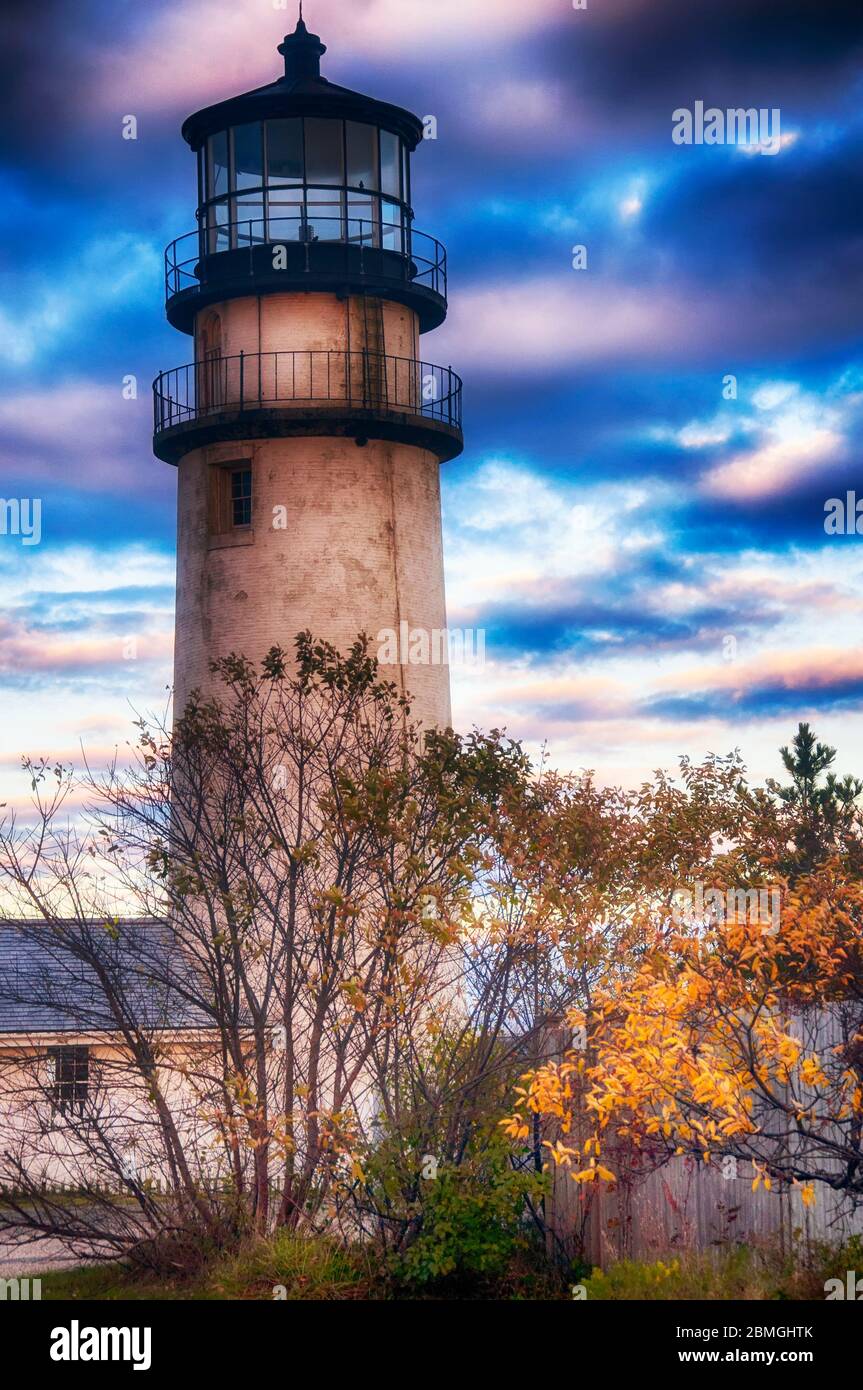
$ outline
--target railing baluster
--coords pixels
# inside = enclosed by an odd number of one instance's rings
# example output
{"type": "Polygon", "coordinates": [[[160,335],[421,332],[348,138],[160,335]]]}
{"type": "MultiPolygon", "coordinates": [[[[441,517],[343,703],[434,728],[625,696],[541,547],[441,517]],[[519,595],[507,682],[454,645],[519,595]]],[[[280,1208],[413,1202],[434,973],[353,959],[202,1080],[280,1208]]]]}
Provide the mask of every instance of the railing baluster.
{"type": "MultiPolygon", "coordinates": [[[[253,354],[257,362],[257,407],[284,402],[359,404],[373,414],[394,407],[414,416],[438,421],[454,429],[461,429],[463,389],[451,366],[437,366],[417,359],[366,350],[354,352],[346,347],[342,350],[298,350],[285,354],[278,351],[253,354]],[[291,363],[291,385],[283,393],[284,364],[282,360],[287,354],[291,363]],[[354,361],[358,366],[362,396],[355,397],[353,375],[354,361]],[[273,359],[272,380],[264,381],[264,358],[273,359]],[[316,381],[316,367],[326,362],[326,383],[316,381]],[[297,382],[298,363],[307,376],[301,392],[297,382]],[[426,398],[426,380],[430,391],[426,398]]],[[[236,355],[209,360],[205,358],[158,375],[154,382],[153,423],[154,433],[212,415],[229,406],[245,412],[246,351],[236,355]],[[238,392],[234,391],[233,364],[238,361],[238,392]]],[[[252,385],[250,408],[256,403],[252,385]]]]}
{"type": "MultiPolygon", "coordinates": [[[[189,289],[201,286],[207,277],[201,268],[209,257],[237,249],[248,248],[248,276],[255,278],[255,246],[282,235],[280,228],[287,223],[284,239],[289,240],[295,227],[304,249],[302,273],[311,274],[315,268],[312,262],[308,215],[306,208],[300,217],[251,219],[224,223],[209,222],[207,214],[201,219],[196,230],[170,243],[165,253],[164,266],[166,303],[189,289]]],[[[436,239],[414,229],[409,218],[402,222],[383,222],[383,213],[380,219],[349,218],[347,209],[336,218],[319,217],[315,220],[329,227],[336,223],[337,236],[331,239],[327,230],[322,237],[329,244],[342,243],[345,273],[350,274],[352,245],[358,244],[359,276],[367,275],[366,250],[385,246],[400,256],[405,264],[398,270],[379,267],[378,271],[388,279],[410,279],[424,284],[445,298],[447,290],[446,250],[436,239]]]]}

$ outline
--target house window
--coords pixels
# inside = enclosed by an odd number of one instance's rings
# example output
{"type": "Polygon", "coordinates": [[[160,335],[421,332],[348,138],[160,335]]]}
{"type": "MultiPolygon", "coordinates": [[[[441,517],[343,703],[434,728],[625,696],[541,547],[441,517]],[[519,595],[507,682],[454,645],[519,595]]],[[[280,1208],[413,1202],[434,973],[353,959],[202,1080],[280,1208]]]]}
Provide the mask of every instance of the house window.
{"type": "Polygon", "coordinates": [[[210,532],[215,535],[224,535],[234,532],[250,531],[252,523],[252,468],[247,460],[234,463],[212,466],[210,473],[210,532]]]}
{"type": "Polygon", "coordinates": [[[48,1055],[53,1067],[51,1086],[51,1098],[55,1109],[63,1114],[72,1112],[83,1113],[88,1099],[90,1066],[89,1061],[89,1048],[85,1046],[62,1046],[48,1049],[48,1055]]]}

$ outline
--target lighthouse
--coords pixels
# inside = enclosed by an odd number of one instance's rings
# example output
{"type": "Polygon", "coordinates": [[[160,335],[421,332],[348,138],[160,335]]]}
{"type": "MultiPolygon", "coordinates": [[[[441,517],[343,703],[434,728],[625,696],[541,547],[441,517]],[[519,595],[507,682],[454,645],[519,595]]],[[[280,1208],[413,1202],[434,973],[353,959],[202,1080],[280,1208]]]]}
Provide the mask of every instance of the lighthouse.
{"type": "MultiPolygon", "coordinates": [[[[407,110],[331,83],[319,72],[325,46],[301,19],[280,46],[285,73],[269,84],[208,107],[187,118],[181,132],[198,159],[197,227],[168,246],[165,259],[167,320],[192,340],[187,364],[161,372],[154,383],[154,453],[178,470],[175,710],[181,712],[192,689],[211,690],[210,661],[233,652],[257,661],[275,644],[290,651],[296,633],[306,629],[345,652],[361,631],[368,635],[374,656],[380,634],[425,633],[417,648],[428,651],[446,627],[440,508],[439,465],[462,452],[461,382],[450,367],[424,361],[419,338],[441,324],[447,312],[446,253],[438,240],[414,226],[410,161],[423,137],[423,123],[407,110]]],[[[380,673],[412,696],[412,714],[427,727],[450,723],[449,669],[445,660],[407,665],[400,659],[380,673]]]]}

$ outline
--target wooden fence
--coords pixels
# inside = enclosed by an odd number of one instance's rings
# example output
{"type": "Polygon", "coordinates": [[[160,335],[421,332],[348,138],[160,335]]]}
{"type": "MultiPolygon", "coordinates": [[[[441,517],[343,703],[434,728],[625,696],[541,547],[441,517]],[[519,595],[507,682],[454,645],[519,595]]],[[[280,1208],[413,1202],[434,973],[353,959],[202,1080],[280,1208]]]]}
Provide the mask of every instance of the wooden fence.
{"type": "Polygon", "coordinates": [[[550,1225],[571,1256],[579,1256],[594,1266],[604,1267],[619,1259],[655,1260],[671,1253],[728,1248],[736,1244],[777,1246],[782,1253],[821,1240],[836,1244],[854,1233],[863,1233],[863,1209],[853,1213],[846,1199],[819,1184],[815,1206],[805,1207],[798,1188],[752,1191],[754,1174],[749,1163],[738,1163],[736,1176],[724,1177],[720,1163],[706,1165],[691,1157],[676,1157],[644,1176],[634,1176],[614,1186],[575,1183],[563,1167],[553,1171],[550,1204],[550,1225]]]}
{"type": "MultiPolygon", "coordinates": [[[[799,1187],[785,1185],[753,1191],[754,1170],[749,1162],[738,1160],[735,1167],[715,1155],[709,1165],[689,1156],[674,1157],[651,1169],[630,1152],[606,1152],[604,1160],[622,1180],[612,1186],[601,1183],[575,1183],[566,1167],[554,1168],[548,1210],[550,1228],[567,1253],[601,1268],[619,1259],[655,1260],[672,1253],[728,1248],[737,1244],[770,1245],[784,1253],[818,1241],[838,1244],[853,1234],[863,1234],[863,1209],[823,1183],[817,1183],[815,1205],[804,1205],[799,1187]]],[[[859,1006],[839,1004],[784,1017],[782,1026],[804,1043],[807,1055],[833,1055],[844,1050],[859,1028],[859,1006]]],[[[559,1026],[549,1032],[548,1055],[560,1059],[567,1041],[559,1026]]]]}

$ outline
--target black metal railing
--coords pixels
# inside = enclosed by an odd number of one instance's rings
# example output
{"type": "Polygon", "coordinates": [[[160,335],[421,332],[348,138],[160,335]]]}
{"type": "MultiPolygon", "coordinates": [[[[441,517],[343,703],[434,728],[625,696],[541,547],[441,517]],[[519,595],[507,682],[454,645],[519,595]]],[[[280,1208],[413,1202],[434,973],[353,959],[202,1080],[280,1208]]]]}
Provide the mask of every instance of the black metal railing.
{"type": "MultiPolygon", "coordinates": [[[[167,303],[184,291],[200,289],[216,271],[218,265],[210,259],[231,252],[231,274],[239,273],[258,278],[262,271],[261,248],[291,247],[290,272],[312,274],[319,272],[321,259],[315,248],[343,248],[344,272],[372,276],[379,281],[421,286],[446,299],[446,250],[435,238],[404,223],[340,216],[319,218],[310,208],[307,213],[287,217],[275,216],[202,227],[173,241],[165,251],[165,290],[167,303]]],[[[274,254],[271,269],[279,268],[274,254]]]]}
{"type": "Polygon", "coordinates": [[[399,412],[462,431],[462,381],[451,369],[412,359],[364,351],[307,350],[248,353],[202,360],[161,373],[153,383],[155,433],[228,412],[263,409],[317,410],[329,407],[370,412],[399,412]]]}

